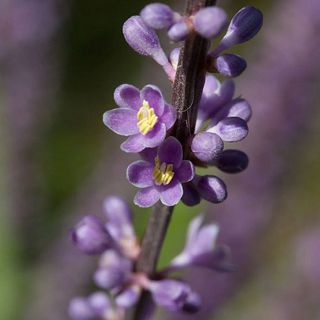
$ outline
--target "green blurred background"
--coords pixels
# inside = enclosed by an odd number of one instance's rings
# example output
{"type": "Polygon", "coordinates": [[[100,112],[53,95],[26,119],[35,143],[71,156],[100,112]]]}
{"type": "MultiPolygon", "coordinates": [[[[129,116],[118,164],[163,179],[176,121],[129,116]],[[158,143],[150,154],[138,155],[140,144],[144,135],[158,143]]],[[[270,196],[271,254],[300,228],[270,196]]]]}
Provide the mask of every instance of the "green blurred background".
{"type": "MultiPolygon", "coordinates": [[[[118,193],[130,202],[135,190],[125,183],[125,167],[134,157],[119,153],[118,146],[121,140],[104,127],[102,120],[103,112],[114,106],[113,91],[120,83],[132,83],[139,87],[147,83],[153,83],[167,89],[166,97],[170,100],[170,91],[164,75],[151,60],[139,56],[127,46],[122,36],[121,28],[125,19],[139,12],[149,1],[75,0],[69,3],[57,1],[50,7],[54,12],[53,17],[41,20],[38,27],[46,28],[52,19],[56,19],[56,23],[48,35],[25,38],[10,31],[11,23],[6,12],[12,13],[20,1],[0,3],[0,34],[4,42],[0,45],[1,79],[0,101],[1,105],[0,152],[0,204],[1,208],[0,233],[0,318],[6,320],[23,319],[43,319],[44,309],[38,318],[34,318],[32,308],[40,308],[35,300],[39,299],[39,281],[45,287],[52,274],[64,271],[48,267],[59,256],[58,249],[62,237],[68,242],[69,230],[78,219],[77,208],[87,210],[85,197],[94,197],[99,189],[99,194],[118,193]],[[28,110],[8,111],[17,95],[22,95],[21,99],[25,102],[23,89],[28,78],[19,73],[19,64],[29,72],[28,64],[38,67],[32,57],[38,58],[41,88],[34,86],[25,94],[32,95],[33,90],[42,97],[28,102],[33,106],[28,110]],[[23,117],[23,112],[34,118],[36,130],[14,125],[23,117]],[[24,135],[31,132],[34,136],[25,149],[19,146],[24,135]],[[18,165],[23,172],[31,170],[29,176],[20,175],[15,171],[18,165]],[[18,192],[21,185],[20,197],[27,197],[21,202],[15,199],[14,193],[18,192]],[[48,114],[42,114],[43,109],[49,109],[48,114]],[[47,76],[49,81],[42,80],[42,76],[47,76]],[[14,80],[21,76],[21,82],[14,80]]],[[[302,301],[299,292],[312,290],[291,270],[295,260],[294,254],[298,236],[319,223],[319,198],[320,158],[318,137],[320,133],[320,114],[316,107],[306,105],[304,110],[312,109],[312,115],[299,134],[299,138],[279,156],[287,164],[280,169],[277,190],[273,199],[272,214],[266,230],[255,243],[254,266],[245,280],[239,282],[237,289],[219,309],[216,319],[288,319],[277,304],[282,298],[287,301],[302,301]]],[[[194,215],[205,210],[207,204],[203,203],[198,207],[190,208],[180,205],[176,209],[162,255],[160,264],[164,265],[182,248],[188,223],[194,215]]],[[[230,16],[243,6],[249,4],[259,8],[264,12],[266,24],[273,23],[272,16],[282,1],[219,1],[230,16]]],[[[264,40],[259,35],[254,41],[235,48],[233,52],[243,54],[249,63],[259,63],[259,47],[264,40]]],[[[317,320],[320,316],[316,301],[311,300],[300,306],[300,319],[317,320]]],[[[148,211],[134,208],[137,231],[142,235],[148,216],[148,211]]],[[[13,24],[19,24],[22,19],[38,19],[31,12],[21,16],[19,11],[13,14],[13,24]]],[[[82,273],[81,283],[84,290],[78,294],[86,294],[90,281],[90,272],[92,268],[88,267],[87,277],[82,273]]],[[[180,10],[184,8],[184,0],[164,1],[180,10]]],[[[314,104],[319,103],[319,94],[314,90],[314,104]]],[[[228,183],[236,182],[239,176],[233,176],[228,183]]],[[[47,292],[48,299],[57,292],[47,292]]],[[[51,13],[40,10],[39,16],[51,13]]],[[[167,49],[172,48],[172,44],[165,45],[167,49]]],[[[70,245],[70,256],[74,249],[70,245]]],[[[219,205],[215,211],[219,215],[219,205]]],[[[63,307],[55,304],[54,308],[63,307]]],[[[23,25],[21,31],[28,27],[23,25]]]]}

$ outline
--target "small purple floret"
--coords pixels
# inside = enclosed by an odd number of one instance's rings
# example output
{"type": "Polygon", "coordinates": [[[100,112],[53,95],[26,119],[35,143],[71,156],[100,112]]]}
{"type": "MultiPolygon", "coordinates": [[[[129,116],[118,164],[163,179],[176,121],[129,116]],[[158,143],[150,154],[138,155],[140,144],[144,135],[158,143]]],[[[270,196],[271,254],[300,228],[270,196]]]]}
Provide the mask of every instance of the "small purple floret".
{"type": "Polygon", "coordinates": [[[228,173],[239,173],[243,171],[247,168],[249,161],[249,159],[247,155],[243,152],[239,150],[233,150],[229,149],[231,150],[226,150],[222,152],[216,160],[214,164],[222,171],[228,173]]]}
{"type": "Polygon", "coordinates": [[[134,200],[135,204],[141,207],[149,207],[153,205],[159,200],[164,204],[168,206],[173,206],[177,204],[182,197],[183,193],[182,183],[190,182],[194,176],[194,167],[191,161],[185,160],[182,159],[183,155],[182,147],[179,141],[173,137],[168,137],[159,147],[155,152],[156,158],[149,157],[145,157],[146,160],[140,160],[133,163],[127,168],[127,177],[130,183],[141,189],[136,195],[134,200]],[[172,174],[170,181],[165,180],[158,182],[157,181],[154,175],[156,164],[155,159],[159,158],[159,167],[157,172],[160,177],[165,178],[165,172],[168,172],[170,166],[172,166],[172,174]]]}
{"type": "Polygon", "coordinates": [[[168,32],[168,36],[172,41],[177,42],[185,40],[188,36],[191,31],[191,29],[188,22],[186,20],[182,20],[172,25],[168,32]]]}
{"type": "Polygon", "coordinates": [[[103,223],[95,216],[89,215],[83,218],[74,228],[72,232],[72,239],[74,244],[82,251],[88,254],[100,254],[113,245],[112,239],[109,234],[104,227],[103,223]]]}

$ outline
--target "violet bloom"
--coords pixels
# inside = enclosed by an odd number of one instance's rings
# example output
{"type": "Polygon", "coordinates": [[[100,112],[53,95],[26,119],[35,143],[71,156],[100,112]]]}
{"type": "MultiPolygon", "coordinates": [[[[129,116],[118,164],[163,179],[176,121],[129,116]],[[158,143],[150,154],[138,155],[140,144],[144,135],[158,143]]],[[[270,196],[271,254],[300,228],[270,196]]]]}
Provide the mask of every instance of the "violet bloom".
{"type": "Polygon", "coordinates": [[[176,119],[176,112],[174,108],[165,102],[161,92],[156,86],[150,85],[145,86],[141,91],[131,85],[125,84],[118,87],[115,91],[114,98],[119,108],[108,111],[103,115],[104,124],[119,135],[128,136],[128,139],[121,145],[121,149],[126,152],[130,152],[134,153],[139,152],[147,148],[153,148],[158,146],[164,141],[168,129],[172,127],[176,119]]]}
{"type": "Polygon", "coordinates": [[[233,267],[230,262],[230,255],[229,248],[225,246],[217,246],[216,243],[219,229],[216,224],[203,225],[203,215],[200,215],[192,220],[189,226],[186,245],[183,251],[171,261],[170,268],[173,269],[182,268],[192,266],[203,267],[220,271],[229,271],[233,269],[233,267]]]}
{"type": "Polygon", "coordinates": [[[134,162],[127,168],[127,177],[130,183],[139,188],[143,188],[136,195],[134,201],[135,204],[141,207],[149,207],[155,204],[159,199],[164,205],[173,206],[179,202],[183,194],[183,190],[182,183],[184,183],[192,180],[194,176],[194,167],[191,161],[183,160],[183,153],[181,144],[175,137],[168,137],[159,147],[158,149],[150,149],[145,151],[142,155],[145,159],[134,162]]]}
{"type": "Polygon", "coordinates": [[[82,251],[88,254],[100,254],[107,249],[113,246],[113,241],[110,235],[104,227],[104,226],[100,219],[93,215],[89,215],[82,218],[80,222],[76,225],[72,231],[72,239],[74,244],[82,251]]]}
{"type": "Polygon", "coordinates": [[[167,280],[155,281],[151,281],[148,289],[149,289],[156,304],[174,312],[179,312],[184,311],[193,313],[198,311],[200,309],[201,303],[199,296],[194,292],[192,290],[189,285],[181,281],[175,280],[165,279],[167,280]]]}

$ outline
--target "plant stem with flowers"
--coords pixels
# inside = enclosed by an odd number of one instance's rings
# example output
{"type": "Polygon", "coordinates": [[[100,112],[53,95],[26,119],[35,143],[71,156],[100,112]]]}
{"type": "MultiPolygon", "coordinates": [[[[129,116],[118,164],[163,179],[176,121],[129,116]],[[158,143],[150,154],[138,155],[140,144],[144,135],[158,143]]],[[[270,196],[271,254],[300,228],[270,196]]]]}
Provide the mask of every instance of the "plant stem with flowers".
{"type": "Polygon", "coordinates": [[[239,173],[247,167],[248,157],[240,150],[224,150],[224,142],[235,142],[244,139],[248,133],[247,123],[251,115],[251,107],[245,99],[233,98],[235,89],[233,80],[227,80],[221,83],[207,71],[218,73],[229,78],[240,75],[246,67],[246,61],[238,55],[222,53],[234,45],[251,39],[259,30],[262,24],[262,13],[253,7],[244,7],[232,19],[227,31],[215,49],[208,53],[212,39],[220,35],[227,23],[227,16],[223,9],[214,6],[214,0],[188,0],[185,15],[181,15],[166,5],[158,3],[148,5],[141,11],[140,16],[133,16],[124,23],[123,32],[126,40],[131,47],[140,54],[152,57],[164,70],[173,84],[172,105],[165,101],[159,88],[153,85],[147,85],[140,90],[132,85],[124,84],[115,89],[114,99],[119,107],[105,113],[103,118],[105,125],[118,134],[129,137],[121,145],[122,151],[140,154],[141,159],[129,165],[127,175],[129,182],[140,189],[133,200],[140,207],[153,207],[143,241],[139,244],[132,226],[132,215],[128,206],[120,197],[107,197],[104,206],[108,222],[104,225],[96,216],[86,216],[74,229],[72,235],[75,245],[87,254],[101,254],[98,270],[93,277],[97,286],[108,291],[109,295],[102,291],[85,298],[77,298],[72,301],[69,312],[71,317],[76,320],[102,319],[106,320],[123,319],[130,308],[137,305],[133,319],[150,319],[155,304],[175,312],[197,312],[201,306],[201,299],[186,282],[169,277],[171,273],[187,267],[202,267],[220,271],[232,271],[228,247],[214,244],[219,228],[213,224],[202,226],[203,216],[198,217],[191,222],[185,248],[164,270],[157,271],[157,262],[174,207],[181,201],[188,205],[196,205],[203,199],[215,203],[224,201],[227,195],[226,186],[220,178],[210,175],[199,176],[195,172],[195,166],[215,166],[228,173],[239,173]],[[161,47],[156,29],[166,29],[171,40],[175,42],[185,41],[182,47],[174,49],[168,58],[161,47]]]}

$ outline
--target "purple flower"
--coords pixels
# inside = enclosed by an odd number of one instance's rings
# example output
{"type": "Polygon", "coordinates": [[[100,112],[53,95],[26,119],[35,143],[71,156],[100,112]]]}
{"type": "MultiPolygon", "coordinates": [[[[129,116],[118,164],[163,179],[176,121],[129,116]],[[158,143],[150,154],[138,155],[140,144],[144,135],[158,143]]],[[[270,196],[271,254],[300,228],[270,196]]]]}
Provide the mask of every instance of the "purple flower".
{"type": "Polygon", "coordinates": [[[186,245],[184,249],[177,257],[173,259],[170,265],[171,270],[174,269],[192,266],[203,267],[220,271],[230,271],[234,269],[230,262],[230,251],[228,247],[224,246],[217,246],[216,241],[219,229],[217,225],[213,224],[203,225],[203,215],[200,215],[191,221],[189,226],[186,245]]]}
{"type": "Polygon", "coordinates": [[[194,176],[194,167],[191,161],[183,160],[183,154],[182,147],[179,141],[173,137],[169,137],[160,145],[158,149],[150,149],[145,151],[142,155],[145,159],[134,162],[127,168],[127,177],[130,183],[137,187],[142,189],[136,195],[134,200],[135,204],[141,207],[149,207],[155,204],[159,199],[164,205],[171,206],[176,205],[182,197],[183,193],[182,183],[184,183],[192,180],[194,176]]]}
{"type": "Polygon", "coordinates": [[[97,285],[102,288],[106,289],[110,289],[114,288],[119,287],[125,282],[130,275],[132,270],[132,261],[122,256],[114,250],[107,250],[101,257],[99,262],[99,266],[98,270],[94,273],[94,280],[97,285]]]}
{"type": "Polygon", "coordinates": [[[81,221],[76,225],[72,231],[72,239],[74,244],[82,251],[88,254],[100,254],[109,248],[113,246],[113,242],[111,237],[105,228],[103,224],[97,217],[92,215],[84,216],[81,221]]]}
{"type": "Polygon", "coordinates": [[[193,19],[193,24],[195,31],[205,38],[210,39],[216,37],[222,31],[225,26],[227,22],[227,16],[224,10],[220,8],[216,7],[205,7],[207,8],[200,9],[195,15],[193,19]]]}
{"type": "Polygon", "coordinates": [[[126,152],[139,152],[147,148],[153,148],[159,146],[165,139],[167,130],[172,127],[176,119],[176,112],[174,108],[165,102],[161,92],[156,86],[147,85],[140,91],[132,85],[125,84],[120,86],[115,90],[114,97],[119,108],[108,111],[104,114],[103,119],[105,125],[118,134],[130,137],[121,145],[121,149],[126,152]]]}
{"type": "Polygon", "coordinates": [[[150,27],[154,29],[161,29],[168,28],[174,23],[176,15],[177,15],[169,6],[161,3],[152,3],[148,5],[144,7],[144,8],[140,13],[140,15],[144,22],[150,27]]]}
{"type": "Polygon", "coordinates": [[[192,30],[192,26],[191,22],[187,19],[181,19],[181,20],[174,24],[172,26],[168,31],[168,36],[172,41],[177,42],[185,40],[188,36],[192,30]]]}
{"type": "Polygon", "coordinates": [[[189,285],[181,281],[175,280],[162,280],[160,281],[152,281],[149,286],[148,290],[149,289],[156,304],[174,312],[184,311],[189,312],[197,312],[200,308],[200,300],[197,294],[192,291],[189,285]]]}
{"type": "Polygon", "coordinates": [[[105,293],[101,292],[97,292],[92,294],[86,298],[79,297],[74,299],[70,302],[69,309],[69,313],[70,317],[74,320],[95,320],[102,317],[110,318],[111,316],[115,316],[115,312],[112,307],[110,301],[108,297],[105,293]]]}

